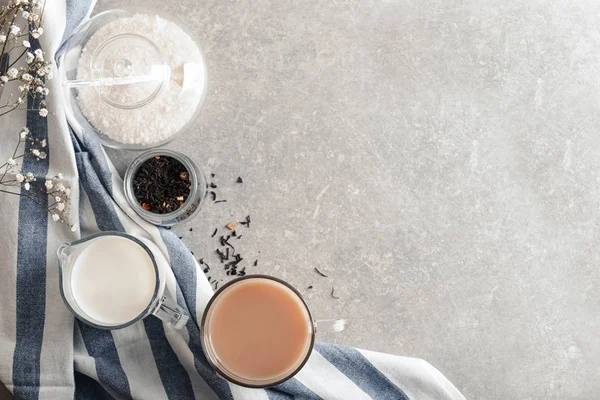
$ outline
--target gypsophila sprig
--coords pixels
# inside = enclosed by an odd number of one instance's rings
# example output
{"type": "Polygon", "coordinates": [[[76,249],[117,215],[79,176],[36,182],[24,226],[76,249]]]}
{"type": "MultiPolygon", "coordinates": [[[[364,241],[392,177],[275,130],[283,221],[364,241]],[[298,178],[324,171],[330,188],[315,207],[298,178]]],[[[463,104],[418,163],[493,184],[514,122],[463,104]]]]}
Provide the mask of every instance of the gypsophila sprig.
{"type": "Polygon", "coordinates": [[[28,96],[31,100],[28,104],[28,110],[38,111],[40,116],[46,117],[48,113],[45,97],[50,93],[45,84],[45,79],[52,79],[52,62],[46,60],[42,49],[31,49],[34,43],[27,39],[30,34],[35,40],[43,34],[44,30],[41,24],[45,2],[26,0],[11,0],[8,5],[0,7],[0,91],[10,88],[15,88],[19,92],[8,94],[6,103],[0,105],[0,117],[21,108],[28,96]],[[7,86],[12,82],[17,82],[18,85],[7,86]]]}
{"type": "Polygon", "coordinates": [[[22,171],[22,158],[27,157],[34,157],[38,160],[47,158],[45,150],[47,144],[45,139],[34,139],[28,129],[24,126],[18,136],[17,145],[11,157],[0,166],[0,193],[16,195],[34,202],[47,211],[53,221],[68,224],[72,231],[76,230],[77,226],[69,223],[69,216],[71,208],[71,190],[64,183],[63,173],[59,173],[44,182],[37,190],[32,190],[32,185],[37,179],[33,173],[22,171]],[[48,198],[47,206],[42,200],[44,196],[48,198]],[[21,149],[27,147],[27,151],[21,149]]]}
{"type": "MultiPolygon", "coordinates": [[[[45,2],[38,0],[10,0],[7,6],[0,7],[0,91],[10,89],[18,90],[17,94],[8,92],[6,104],[0,104],[0,117],[21,108],[21,104],[28,103],[27,111],[37,112],[42,118],[49,114],[45,97],[51,92],[46,86],[46,81],[52,78],[52,63],[46,57],[37,40],[43,33],[42,20],[45,2]]],[[[20,196],[24,200],[32,201],[48,212],[51,220],[67,224],[73,232],[77,230],[77,225],[69,223],[69,216],[71,209],[71,190],[64,184],[63,175],[59,173],[50,178],[43,177],[43,181],[36,183],[37,179],[33,172],[21,170],[23,158],[29,157],[39,161],[47,158],[47,140],[43,138],[34,138],[29,130],[25,126],[18,134],[17,144],[11,157],[0,166],[0,193],[20,196]]]]}

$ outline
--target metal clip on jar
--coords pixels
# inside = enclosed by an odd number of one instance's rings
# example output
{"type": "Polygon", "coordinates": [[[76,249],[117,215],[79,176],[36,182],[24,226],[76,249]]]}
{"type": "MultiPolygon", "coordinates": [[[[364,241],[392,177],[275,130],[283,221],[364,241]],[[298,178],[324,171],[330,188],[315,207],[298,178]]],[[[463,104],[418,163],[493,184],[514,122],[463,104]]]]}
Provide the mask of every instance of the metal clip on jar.
{"type": "Polygon", "coordinates": [[[186,156],[178,152],[165,149],[158,149],[145,152],[135,159],[129,166],[126,172],[124,180],[124,189],[126,198],[129,204],[135,212],[145,220],[155,225],[168,227],[176,224],[194,216],[201,207],[207,193],[207,187],[206,178],[196,163],[186,156]],[[170,157],[180,162],[187,170],[190,176],[191,188],[189,195],[183,204],[173,212],[162,214],[152,212],[145,209],[138,203],[134,191],[133,182],[136,174],[141,165],[149,159],[158,156],[170,157]]]}

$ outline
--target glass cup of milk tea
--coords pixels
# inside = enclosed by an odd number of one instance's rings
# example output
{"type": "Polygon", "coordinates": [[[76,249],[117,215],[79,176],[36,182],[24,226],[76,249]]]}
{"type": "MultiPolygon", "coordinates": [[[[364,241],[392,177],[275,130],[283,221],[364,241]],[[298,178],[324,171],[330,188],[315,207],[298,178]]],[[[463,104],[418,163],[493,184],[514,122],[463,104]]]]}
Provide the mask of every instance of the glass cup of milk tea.
{"type": "Polygon", "coordinates": [[[249,275],[231,281],[223,286],[213,295],[206,308],[200,325],[203,350],[207,359],[220,376],[233,383],[250,388],[266,388],[282,383],[297,374],[308,360],[313,348],[317,332],[340,332],[347,326],[347,319],[314,321],[308,306],[298,291],[285,281],[267,275],[249,275]]]}
{"type": "Polygon", "coordinates": [[[77,241],[61,245],[57,251],[59,263],[60,285],[61,294],[65,303],[78,319],[92,326],[103,329],[119,329],[130,325],[150,315],[154,315],[176,329],[183,328],[189,319],[186,313],[166,291],[166,271],[170,268],[168,262],[160,250],[149,240],[118,232],[101,232],[77,241]]]}

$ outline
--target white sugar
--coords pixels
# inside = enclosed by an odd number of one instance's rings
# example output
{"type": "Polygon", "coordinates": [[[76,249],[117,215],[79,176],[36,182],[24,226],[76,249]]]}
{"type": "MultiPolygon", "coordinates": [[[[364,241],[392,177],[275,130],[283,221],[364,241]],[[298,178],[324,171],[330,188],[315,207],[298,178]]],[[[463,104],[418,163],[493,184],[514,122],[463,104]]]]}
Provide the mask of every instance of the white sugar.
{"type": "MultiPolygon", "coordinates": [[[[192,118],[202,99],[204,82],[195,85],[195,89],[181,93],[181,87],[172,77],[163,91],[149,103],[139,108],[125,109],[113,106],[104,101],[95,87],[79,87],[78,100],[82,113],[95,128],[103,134],[116,141],[127,144],[152,144],[166,140],[182,129],[192,118]]],[[[185,63],[204,64],[201,53],[189,35],[174,23],[158,16],[145,14],[137,14],[130,17],[124,17],[106,24],[93,34],[85,45],[78,63],[77,79],[92,79],[91,59],[96,49],[108,39],[120,34],[137,34],[150,40],[158,47],[172,71],[181,71],[185,63]]],[[[143,84],[112,87],[111,89],[119,99],[126,101],[147,95],[148,86],[143,84]]],[[[130,58],[133,63],[144,63],[144,53],[132,51],[130,58]]]]}

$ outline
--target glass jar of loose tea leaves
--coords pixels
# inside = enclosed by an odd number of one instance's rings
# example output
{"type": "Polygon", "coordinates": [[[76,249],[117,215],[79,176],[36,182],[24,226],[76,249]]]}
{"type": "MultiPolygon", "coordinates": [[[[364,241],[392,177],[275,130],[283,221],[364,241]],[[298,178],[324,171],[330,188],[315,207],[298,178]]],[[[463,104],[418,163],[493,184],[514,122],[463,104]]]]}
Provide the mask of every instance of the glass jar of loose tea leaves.
{"type": "Polygon", "coordinates": [[[180,153],[165,149],[156,149],[144,153],[135,159],[128,168],[125,175],[124,184],[125,194],[128,202],[135,212],[150,223],[161,226],[171,226],[191,217],[199,210],[206,195],[206,179],[199,167],[188,157],[180,153]]]}

